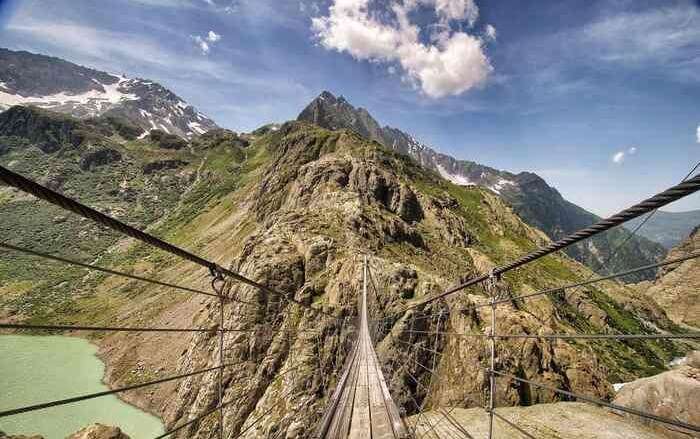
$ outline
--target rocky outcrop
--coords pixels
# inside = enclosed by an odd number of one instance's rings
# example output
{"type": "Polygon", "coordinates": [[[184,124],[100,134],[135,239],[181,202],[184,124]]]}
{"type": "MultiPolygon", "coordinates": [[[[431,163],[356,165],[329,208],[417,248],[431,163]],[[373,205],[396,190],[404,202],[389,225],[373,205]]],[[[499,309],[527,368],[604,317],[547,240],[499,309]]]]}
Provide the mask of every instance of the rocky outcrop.
{"type": "MultiPolygon", "coordinates": [[[[670,318],[679,324],[700,328],[700,259],[692,259],[681,263],[662,267],[658,277],[650,284],[640,284],[639,289],[656,302],[664,309],[670,318]]],[[[671,250],[667,256],[667,260],[680,258],[700,251],[700,227],[696,227],[689,237],[678,246],[671,250]]]]}
{"type": "Polygon", "coordinates": [[[168,149],[173,149],[177,150],[185,148],[187,146],[187,142],[180,137],[172,134],[166,133],[162,131],[157,129],[153,129],[148,136],[150,141],[157,145],[159,148],[168,149]]]}
{"type": "Polygon", "coordinates": [[[0,431],[0,439],[44,439],[43,436],[37,435],[28,436],[26,435],[9,435],[5,433],[2,431],[0,431]]]}
{"type": "MultiPolygon", "coordinates": [[[[637,380],[624,385],[614,400],[615,404],[634,409],[669,419],[676,420],[693,425],[700,425],[700,361],[700,351],[694,351],[689,354],[685,363],[676,369],[654,376],[637,380]]],[[[681,427],[669,426],[630,415],[628,415],[648,425],[666,432],[669,437],[682,438],[698,437],[693,432],[685,430],[681,427]]]]}
{"type": "Polygon", "coordinates": [[[88,152],[81,157],[79,164],[80,168],[85,171],[91,170],[98,167],[120,161],[122,157],[121,153],[113,149],[106,148],[88,152]]]}
{"type": "Polygon", "coordinates": [[[66,439],[130,439],[130,437],[124,433],[117,427],[108,426],[98,423],[85,428],[67,437],[66,439]]]}
{"type": "MultiPolygon", "coordinates": [[[[379,333],[378,353],[392,394],[405,413],[412,414],[422,407],[468,406],[482,403],[486,383],[487,341],[482,337],[434,337],[436,330],[460,334],[482,334],[490,330],[490,307],[474,307],[489,300],[478,288],[407,312],[400,312],[407,303],[438,292],[459,279],[486,272],[499,261],[519,256],[532,247],[547,242],[546,236],[523,223],[502,199],[488,190],[456,186],[348,130],[331,132],[303,123],[289,123],[251,143],[252,151],[264,144],[269,158],[249,185],[235,192],[236,208],[230,212],[223,203],[211,214],[230,226],[217,225],[218,242],[207,248],[222,251],[222,260],[234,259],[231,268],[324,313],[316,313],[254,288],[234,282],[225,293],[240,300],[224,307],[225,326],[246,331],[226,336],[223,361],[237,366],[224,372],[225,401],[235,401],[225,409],[224,430],[245,437],[306,437],[319,419],[350,349],[361,281],[360,253],[373,254],[374,315],[389,316],[379,333]],[[435,376],[421,364],[436,370],[435,376]]],[[[605,344],[583,345],[561,340],[518,339],[499,341],[497,360],[499,369],[550,385],[602,398],[613,397],[611,379],[635,377],[642,368],[664,367],[663,346],[605,344]]],[[[627,309],[610,297],[625,297],[627,289],[608,282],[603,288],[499,307],[498,332],[530,334],[587,331],[599,333],[620,331],[624,324],[641,324],[635,312],[643,307],[631,296],[627,309]]],[[[176,398],[169,398],[160,409],[167,426],[173,426],[189,413],[205,412],[217,403],[217,375],[194,376],[177,383],[176,398]]],[[[591,274],[584,267],[560,255],[547,262],[518,270],[518,276],[499,285],[504,296],[554,285],[591,274]]],[[[216,365],[219,353],[216,333],[196,334],[179,356],[178,367],[182,372],[216,365]]],[[[501,404],[534,404],[560,400],[559,394],[500,378],[496,395],[501,404]]],[[[215,417],[210,422],[182,430],[178,438],[208,439],[218,426],[215,417]]],[[[207,301],[191,325],[204,326],[218,320],[218,305],[207,301]]],[[[671,324],[661,316],[652,320],[662,328],[671,324]]]]}
{"type": "MultiPolygon", "coordinates": [[[[82,429],[70,435],[65,439],[130,439],[130,437],[124,433],[117,427],[108,426],[97,423],[82,429]]],[[[44,439],[44,437],[39,435],[28,436],[22,435],[8,435],[0,431],[0,439],[44,439]]]]}
{"type": "Polygon", "coordinates": [[[143,166],[143,170],[144,174],[151,174],[159,171],[177,169],[185,166],[189,163],[181,160],[174,159],[172,160],[161,160],[153,162],[148,163],[143,166]]]}

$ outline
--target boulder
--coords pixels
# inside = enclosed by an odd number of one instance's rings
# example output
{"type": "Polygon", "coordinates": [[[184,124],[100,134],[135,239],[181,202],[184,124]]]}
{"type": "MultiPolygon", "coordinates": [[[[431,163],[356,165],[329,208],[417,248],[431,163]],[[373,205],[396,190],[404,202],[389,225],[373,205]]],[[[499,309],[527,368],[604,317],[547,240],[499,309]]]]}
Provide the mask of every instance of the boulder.
{"type": "Polygon", "coordinates": [[[124,433],[117,427],[108,426],[97,423],[82,429],[66,438],[67,439],[130,439],[130,437],[124,433]]]}
{"type": "Polygon", "coordinates": [[[30,436],[24,435],[9,435],[5,433],[2,431],[0,431],[0,439],[44,439],[44,437],[39,435],[34,435],[30,436]]]}
{"type": "MultiPolygon", "coordinates": [[[[700,425],[700,371],[700,351],[694,351],[689,354],[684,365],[672,370],[650,377],[639,379],[624,385],[614,400],[615,404],[645,412],[662,417],[677,420],[694,425],[700,425]]],[[[636,416],[628,415],[658,429],[665,429],[669,437],[680,438],[694,437],[692,433],[680,428],[645,420],[636,416]]]]}

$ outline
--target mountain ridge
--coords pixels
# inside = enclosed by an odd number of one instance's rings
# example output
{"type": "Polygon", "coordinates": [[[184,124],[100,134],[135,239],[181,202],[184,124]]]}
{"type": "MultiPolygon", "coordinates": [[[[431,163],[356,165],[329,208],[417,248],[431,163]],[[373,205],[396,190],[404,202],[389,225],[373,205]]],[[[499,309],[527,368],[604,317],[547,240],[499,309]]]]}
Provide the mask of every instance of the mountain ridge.
{"type": "MultiPolygon", "coordinates": [[[[299,113],[297,119],[313,123],[328,129],[348,128],[367,138],[412,158],[422,166],[459,185],[468,186],[474,185],[487,188],[505,199],[527,223],[544,231],[552,240],[556,240],[598,221],[600,217],[565,199],[560,192],[535,173],[524,171],[517,174],[500,170],[468,160],[460,160],[439,152],[417,140],[411,135],[393,127],[380,125],[366,109],[353,107],[344,97],[335,97],[330,91],[324,91],[299,113]]],[[[599,272],[604,268],[611,271],[617,271],[656,262],[666,254],[662,246],[643,237],[632,237],[626,246],[618,248],[618,244],[623,242],[629,233],[623,228],[617,228],[586,243],[578,244],[568,249],[566,253],[599,272]],[[608,261],[614,252],[617,258],[608,261]]],[[[653,279],[653,273],[643,273],[629,278],[632,280],[653,279]]]]}
{"type": "Polygon", "coordinates": [[[218,127],[215,122],[197,110],[167,88],[154,81],[117,75],[78,65],[59,58],[23,51],[16,51],[0,48],[0,111],[15,105],[34,106],[59,112],[79,118],[87,118],[103,116],[115,116],[125,119],[142,130],[140,135],[145,136],[152,130],[156,129],[188,139],[218,127]]]}
{"type": "MultiPolygon", "coordinates": [[[[670,251],[691,235],[693,231],[700,223],[700,209],[688,211],[680,212],[672,212],[659,210],[639,229],[638,234],[661,244],[670,251]]],[[[628,223],[628,228],[633,228],[642,222],[645,217],[641,217],[633,220],[628,223]]]]}

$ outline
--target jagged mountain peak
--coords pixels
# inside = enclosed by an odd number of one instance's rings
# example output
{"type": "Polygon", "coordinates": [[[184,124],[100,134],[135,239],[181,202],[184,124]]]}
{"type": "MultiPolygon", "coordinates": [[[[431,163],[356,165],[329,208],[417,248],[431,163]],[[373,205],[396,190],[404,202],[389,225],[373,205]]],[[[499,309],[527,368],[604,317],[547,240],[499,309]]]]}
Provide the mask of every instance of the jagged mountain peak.
{"type": "Polygon", "coordinates": [[[155,81],[139,78],[130,78],[123,74],[113,74],[78,65],[58,58],[22,51],[14,51],[0,48],[0,111],[15,105],[30,105],[72,115],[79,118],[89,118],[107,115],[119,116],[141,129],[143,136],[156,129],[188,139],[217,127],[214,122],[170,90],[155,81]]]}
{"type": "MultiPolygon", "coordinates": [[[[483,165],[469,160],[459,160],[451,156],[441,153],[419,141],[409,134],[397,128],[381,125],[367,110],[355,107],[344,99],[338,98],[328,91],[324,91],[299,114],[298,119],[329,129],[350,129],[365,137],[412,158],[422,166],[436,172],[446,179],[458,185],[467,186],[473,185],[488,188],[512,205],[514,209],[527,223],[544,231],[551,239],[555,240],[597,221],[597,216],[563,198],[561,194],[536,173],[524,171],[517,174],[483,165]]],[[[600,268],[619,242],[628,234],[623,230],[615,230],[588,243],[570,248],[568,254],[596,269],[600,268]]],[[[632,239],[631,245],[619,251],[615,260],[610,263],[608,269],[623,269],[655,262],[665,254],[665,250],[658,244],[642,237],[632,239]]]]}

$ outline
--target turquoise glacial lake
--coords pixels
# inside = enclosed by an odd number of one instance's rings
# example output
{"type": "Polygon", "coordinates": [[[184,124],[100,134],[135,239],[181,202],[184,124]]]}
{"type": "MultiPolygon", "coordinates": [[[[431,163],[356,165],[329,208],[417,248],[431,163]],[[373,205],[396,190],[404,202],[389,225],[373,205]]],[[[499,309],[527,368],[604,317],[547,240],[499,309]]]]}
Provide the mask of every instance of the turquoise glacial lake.
{"type": "MultiPolygon", "coordinates": [[[[36,336],[0,335],[0,411],[60,399],[108,390],[102,382],[105,366],[96,355],[97,347],[83,339],[63,336],[36,336]]],[[[84,427],[94,423],[118,426],[133,439],[151,439],[164,432],[160,419],[120,400],[115,395],[111,395],[66,405],[8,417],[0,418],[0,430],[10,434],[40,434],[46,439],[62,439],[84,427]]]]}

